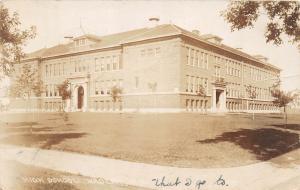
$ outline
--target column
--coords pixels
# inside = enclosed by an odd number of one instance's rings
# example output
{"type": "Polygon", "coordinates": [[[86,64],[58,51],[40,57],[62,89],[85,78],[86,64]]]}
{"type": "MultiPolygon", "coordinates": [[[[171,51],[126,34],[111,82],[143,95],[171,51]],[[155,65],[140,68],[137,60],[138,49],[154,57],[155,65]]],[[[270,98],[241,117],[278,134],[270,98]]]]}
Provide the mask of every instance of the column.
{"type": "Polygon", "coordinates": [[[226,104],[226,93],[224,89],[220,95],[220,99],[221,103],[220,108],[222,112],[226,112],[227,111],[226,104]]]}
{"type": "Polygon", "coordinates": [[[72,85],[72,91],[71,106],[71,110],[74,111],[77,109],[77,89],[73,83],[72,85]]]}
{"type": "Polygon", "coordinates": [[[83,111],[87,111],[88,99],[88,95],[87,82],[83,84],[84,92],[84,98],[83,111]]]}
{"type": "Polygon", "coordinates": [[[216,111],[216,90],[217,89],[213,88],[212,97],[212,106],[211,111],[214,112],[216,111]]]}

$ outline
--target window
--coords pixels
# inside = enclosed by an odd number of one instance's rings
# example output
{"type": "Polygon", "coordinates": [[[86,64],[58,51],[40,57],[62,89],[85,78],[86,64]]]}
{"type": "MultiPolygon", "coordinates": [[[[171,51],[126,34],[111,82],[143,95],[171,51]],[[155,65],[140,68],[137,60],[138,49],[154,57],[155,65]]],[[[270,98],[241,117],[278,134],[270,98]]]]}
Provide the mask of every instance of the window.
{"type": "Polygon", "coordinates": [[[48,85],[45,85],[46,92],[44,93],[46,93],[46,97],[48,97],[49,93],[48,95],[48,85]]]}
{"type": "Polygon", "coordinates": [[[117,83],[115,79],[113,79],[112,82],[112,87],[115,86],[117,86],[117,83]]]}
{"type": "Polygon", "coordinates": [[[221,71],[220,73],[221,69],[219,66],[215,66],[215,77],[220,78],[221,77],[221,73],[220,75],[221,71]]]}
{"type": "Polygon", "coordinates": [[[77,40],[79,41],[78,44],[79,45],[85,45],[86,40],[84,39],[79,39],[81,40],[77,40]]]}
{"type": "Polygon", "coordinates": [[[48,76],[48,65],[46,65],[46,76],[48,76]]]}
{"type": "Polygon", "coordinates": [[[194,78],[192,75],[190,78],[190,92],[194,92],[194,78]]]}
{"type": "Polygon", "coordinates": [[[136,76],[135,79],[135,88],[138,88],[139,84],[139,77],[136,76]]]}
{"type": "Polygon", "coordinates": [[[190,76],[188,75],[186,75],[186,92],[190,92],[189,91],[190,86],[189,88],[190,85],[190,76]]]}
{"type": "Polygon", "coordinates": [[[49,88],[49,94],[51,98],[52,96],[52,85],[50,85],[49,88]]]}
{"type": "Polygon", "coordinates": [[[49,67],[49,76],[52,76],[52,64],[50,64],[49,67]]]}
{"type": "Polygon", "coordinates": [[[66,63],[64,62],[62,65],[62,75],[65,75],[65,67],[66,63]]]}
{"type": "Polygon", "coordinates": [[[53,64],[53,68],[54,72],[53,70],[53,76],[56,76],[56,64],[53,64]]]}
{"type": "Polygon", "coordinates": [[[148,50],[148,55],[151,56],[155,53],[154,52],[153,49],[148,49],[147,52],[148,50]]]}
{"type": "Polygon", "coordinates": [[[102,81],[100,83],[100,87],[101,91],[100,89],[101,96],[102,95],[106,94],[104,92],[105,83],[106,82],[102,81]]]}
{"type": "Polygon", "coordinates": [[[205,78],[204,83],[204,87],[206,91],[207,94],[208,91],[208,80],[209,79],[205,78]]]}
{"type": "Polygon", "coordinates": [[[189,99],[186,99],[186,109],[188,112],[189,108],[189,99]]]}
{"type": "Polygon", "coordinates": [[[77,62],[74,62],[75,68],[75,72],[77,72],[77,62]]]}
{"type": "Polygon", "coordinates": [[[122,87],[123,85],[123,80],[121,79],[119,79],[118,84],[119,87],[122,87]]]}
{"type": "Polygon", "coordinates": [[[206,68],[207,70],[208,68],[208,63],[209,65],[208,59],[209,61],[209,56],[206,52],[205,55],[205,60],[206,66],[205,64],[206,68]]]}
{"type": "Polygon", "coordinates": [[[54,87],[54,96],[57,96],[58,95],[57,90],[58,92],[57,87],[56,85],[52,86],[54,87]]]}
{"type": "Polygon", "coordinates": [[[98,72],[100,69],[100,60],[97,58],[95,58],[95,72],[98,72]]]}
{"type": "Polygon", "coordinates": [[[229,74],[228,63],[227,59],[226,61],[225,59],[226,72],[227,76],[229,74]]]}
{"type": "Polygon", "coordinates": [[[99,85],[98,81],[95,81],[95,94],[98,95],[99,93],[99,85]]]}
{"type": "Polygon", "coordinates": [[[121,55],[119,55],[118,58],[119,69],[122,69],[123,67],[121,57],[121,55]]]}
{"type": "Polygon", "coordinates": [[[160,47],[156,48],[155,49],[155,54],[156,56],[159,55],[161,50],[160,51],[160,47]]]}
{"type": "Polygon", "coordinates": [[[81,72],[82,70],[80,61],[77,61],[78,72],[81,72]]]}
{"type": "Polygon", "coordinates": [[[59,63],[58,66],[58,74],[60,77],[61,73],[61,63],[59,63]]]}
{"type": "Polygon", "coordinates": [[[194,50],[193,58],[194,56],[193,60],[194,58],[193,62],[193,66],[197,66],[198,64],[197,50],[194,50]]]}
{"type": "Polygon", "coordinates": [[[110,71],[110,63],[107,63],[106,66],[107,66],[106,69],[108,71],[110,71]]]}
{"type": "Polygon", "coordinates": [[[107,65],[106,70],[109,71],[110,71],[111,67],[111,58],[110,57],[106,57],[106,67],[107,65]]]}
{"type": "Polygon", "coordinates": [[[201,54],[198,50],[197,52],[197,64],[198,68],[200,68],[201,54]]]}
{"type": "Polygon", "coordinates": [[[100,67],[101,71],[105,71],[104,61],[105,59],[106,58],[102,57],[101,58],[100,66],[101,68],[100,67]]]}
{"type": "Polygon", "coordinates": [[[112,58],[113,66],[113,70],[116,70],[117,69],[116,56],[113,56],[112,58]]]}
{"type": "Polygon", "coordinates": [[[190,54],[190,63],[193,67],[194,65],[194,51],[195,50],[191,49],[190,54]]]}
{"type": "Polygon", "coordinates": [[[196,82],[197,80],[196,85],[197,83],[196,92],[199,92],[201,88],[201,80],[198,76],[196,80],[196,82]]]}
{"type": "Polygon", "coordinates": [[[188,47],[186,47],[187,53],[187,65],[191,64],[190,63],[190,59],[189,61],[190,57],[190,48],[188,47]]]}
{"type": "Polygon", "coordinates": [[[108,94],[109,96],[110,92],[111,84],[109,80],[107,80],[106,83],[106,94],[108,94]]]}
{"type": "Polygon", "coordinates": [[[87,68],[86,67],[84,58],[81,63],[82,71],[85,72],[87,68]]]}
{"type": "Polygon", "coordinates": [[[201,60],[203,70],[205,67],[205,63],[204,58],[205,60],[205,56],[204,52],[201,52],[201,60]]]}

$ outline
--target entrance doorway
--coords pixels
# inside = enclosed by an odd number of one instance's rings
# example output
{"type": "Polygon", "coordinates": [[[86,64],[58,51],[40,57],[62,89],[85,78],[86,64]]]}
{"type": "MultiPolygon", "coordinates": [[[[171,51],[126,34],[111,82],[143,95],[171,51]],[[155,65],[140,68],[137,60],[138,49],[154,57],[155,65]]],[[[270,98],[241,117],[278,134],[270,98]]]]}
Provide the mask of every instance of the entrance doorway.
{"type": "Polygon", "coordinates": [[[216,108],[219,109],[220,107],[220,96],[223,91],[219,90],[216,90],[216,108]]]}
{"type": "Polygon", "coordinates": [[[225,90],[226,89],[218,87],[220,88],[215,88],[213,89],[212,98],[212,104],[211,111],[214,112],[226,112],[226,95],[225,90]]]}
{"type": "Polygon", "coordinates": [[[83,105],[83,103],[84,99],[83,101],[84,95],[84,89],[81,85],[79,88],[78,86],[78,92],[77,96],[78,98],[77,103],[77,107],[78,109],[82,109],[83,105]]]}

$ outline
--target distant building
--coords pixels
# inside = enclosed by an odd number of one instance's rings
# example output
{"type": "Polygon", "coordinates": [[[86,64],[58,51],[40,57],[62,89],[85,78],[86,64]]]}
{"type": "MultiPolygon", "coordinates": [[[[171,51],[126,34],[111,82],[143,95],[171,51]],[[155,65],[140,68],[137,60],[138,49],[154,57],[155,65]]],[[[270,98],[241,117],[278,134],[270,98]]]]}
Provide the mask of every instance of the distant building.
{"type": "MultiPolygon", "coordinates": [[[[234,48],[222,44],[222,38],[210,34],[202,36],[198,30],[191,32],[172,24],[155,25],[145,28],[105,36],[85,35],[74,38],[71,42],[39,50],[28,55],[19,66],[20,69],[23,64],[28,64],[37,69],[46,86],[46,91],[41,98],[33,98],[32,103],[36,108],[46,111],[57,110],[61,104],[61,100],[57,86],[67,79],[71,86],[72,96],[69,107],[70,111],[109,111],[118,110],[127,111],[192,112],[245,112],[253,110],[257,112],[270,112],[277,111],[277,107],[273,104],[270,89],[280,74],[280,69],[268,63],[266,58],[262,56],[252,56],[234,48]],[[113,102],[110,94],[111,86],[118,86],[123,89],[122,98],[119,102],[113,102]],[[246,85],[252,85],[257,93],[256,99],[252,102],[246,91],[246,85]],[[206,96],[198,95],[201,89],[205,90],[206,96]]],[[[10,108],[21,109],[25,108],[22,99],[15,99],[10,108]]]]}

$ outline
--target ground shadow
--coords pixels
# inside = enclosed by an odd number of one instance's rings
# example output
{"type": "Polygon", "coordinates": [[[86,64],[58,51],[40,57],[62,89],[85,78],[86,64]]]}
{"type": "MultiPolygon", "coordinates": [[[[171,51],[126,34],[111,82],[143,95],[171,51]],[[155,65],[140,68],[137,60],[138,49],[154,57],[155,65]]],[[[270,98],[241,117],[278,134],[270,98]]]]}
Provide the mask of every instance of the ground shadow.
{"type": "Polygon", "coordinates": [[[244,149],[248,150],[255,155],[258,160],[266,161],[273,158],[293,150],[300,148],[299,138],[298,134],[280,130],[269,128],[263,128],[261,129],[242,129],[238,131],[230,132],[226,132],[217,137],[213,139],[207,139],[198,141],[196,142],[203,143],[214,143],[227,142],[231,142],[239,146],[244,149]]]}
{"type": "Polygon", "coordinates": [[[36,134],[32,133],[34,134],[26,134],[11,136],[1,139],[1,143],[18,145],[27,146],[33,146],[38,145],[40,148],[49,149],[54,145],[56,145],[68,139],[80,138],[87,135],[87,133],[71,133],[51,134],[36,134]]]}
{"type": "Polygon", "coordinates": [[[268,118],[277,119],[283,119],[285,118],[281,115],[277,115],[279,116],[268,116],[268,118]]]}
{"type": "Polygon", "coordinates": [[[70,126],[73,126],[73,124],[66,124],[66,126],[52,127],[32,127],[32,128],[28,126],[29,127],[6,127],[0,130],[2,132],[6,133],[10,133],[31,132],[32,129],[32,132],[50,132],[54,131],[54,132],[59,130],[60,131],[71,131],[75,129],[70,126]]]}
{"type": "Polygon", "coordinates": [[[288,125],[282,124],[273,124],[275,125],[270,125],[277,128],[286,129],[288,129],[298,131],[300,131],[300,124],[286,124],[288,125]]]}
{"type": "Polygon", "coordinates": [[[40,124],[37,122],[7,122],[3,125],[6,127],[17,127],[28,126],[32,126],[40,124]]]}
{"type": "Polygon", "coordinates": [[[60,120],[62,118],[48,118],[50,119],[46,119],[49,120],[60,120]]]}

